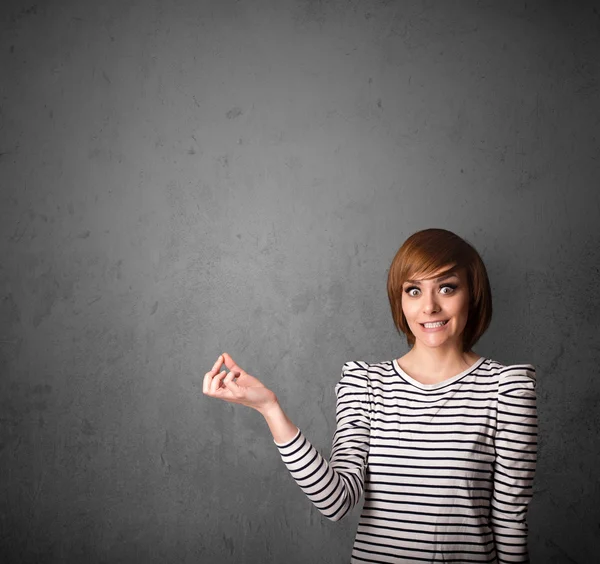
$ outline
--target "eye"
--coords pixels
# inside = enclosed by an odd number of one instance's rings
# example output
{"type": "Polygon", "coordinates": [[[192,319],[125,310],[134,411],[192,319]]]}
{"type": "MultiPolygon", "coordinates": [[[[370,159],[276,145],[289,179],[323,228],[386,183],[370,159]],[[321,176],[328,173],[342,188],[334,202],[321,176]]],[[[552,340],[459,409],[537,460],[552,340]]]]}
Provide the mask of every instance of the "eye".
{"type": "MultiPolygon", "coordinates": [[[[447,288],[448,288],[452,291],[446,292],[440,292],[444,295],[451,294],[457,287],[457,285],[448,283],[440,285],[440,289],[447,288]]],[[[409,296],[413,297],[417,296],[416,295],[412,293],[414,289],[420,292],[419,288],[415,286],[410,286],[405,289],[405,291],[409,296]]]]}
{"type": "Polygon", "coordinates": [[[414,295],[410,293],[414,290],[418,290],[420,289],[415,286],[412,286],[407,288],[406,287],[405,291],[409,296],[414,297],[414,295]]]}
{"type": "MultiPolygon", "coordinates": [[[[453,291],[457,286],[453,284],[445,284],[440,287],[442,288],[449,288],[453,291]]],[[[445,294],[451,293],[453,292],[442,292],[445,294]]]]}

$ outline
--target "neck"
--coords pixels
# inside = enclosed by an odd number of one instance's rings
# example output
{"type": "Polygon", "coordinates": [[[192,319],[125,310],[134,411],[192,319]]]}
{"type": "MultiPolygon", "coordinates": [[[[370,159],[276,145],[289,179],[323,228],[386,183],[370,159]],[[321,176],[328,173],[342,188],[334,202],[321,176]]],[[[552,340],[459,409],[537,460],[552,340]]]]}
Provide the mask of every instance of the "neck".
{"type": "Polygon", "coordinates": [[[463,352],[457,348],[453,347],[419,347],[418,340],[411,350],[404,357],[425,372],[433,376],[442,376],[449,373],[456,374],[465,370],[475,363],[481,356],[472,351],[463,352]]]}

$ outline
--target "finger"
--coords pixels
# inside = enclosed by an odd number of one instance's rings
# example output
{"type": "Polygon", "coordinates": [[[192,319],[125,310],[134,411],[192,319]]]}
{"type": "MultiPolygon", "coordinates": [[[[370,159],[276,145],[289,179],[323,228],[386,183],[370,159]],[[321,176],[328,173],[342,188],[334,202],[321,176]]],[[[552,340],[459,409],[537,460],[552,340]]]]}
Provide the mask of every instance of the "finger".
{"type": "Polygon", "coordinates": [[[222,372],[216,375],[211,381],[209,387],[209,394],[215,394],[217,391],[221,386],[221,382],[224,377],[225,377],[226,373],[226,371],[222,371],[222,372]]]}
{"type": "Polygon", "coordinates": [[[203,381],[203,392],[206,393],[210,390],[210,383],[220,367],[223,363],[222,355],[220,355],[210,371],[205,374],[203,381]]]}
{"type": "Polygon", "coordinates": [[[203,393],[207,394],[209,391],[210,387],[210,383],[212,379],[213,375],[211,370],[205,374],[203,381],[203,393]]]}
{"type": "Polygon", "coordinates": [[[224,352],[222,356],[225,364],[230,371],[232,370],[236,370],[237,371],[241,374],[244,372],[235,362],[228,353],[224,352]]]}
{"type": "Polygon", "coordinates": [[[236,385],[237,387],[237,383],[236,381],[239,375],[239,373],[235,371],[230,371],[227,375],[223,380],[223,385],[225,386],[228,384],[232,383],[236,385]]]}
{"type": "Polygon", "coordinates": [[[210,390],[211,383],[214,377],[215,377],[215,373],[211,370],[205,374],[203,381],[203,393],[207,394],[210,390]]]}
{"type": "Polygon", "coordinates": [[[239,370],[231,370],[227,376],[228,381],[237,384],[237,382],[240,378],[241,375],[239,370]]]}
{"type": "Polygon", "coordinates": [[[224,370],[218,374],[211,380],[209,389],[211,394],[215,394],[219,392],[219,391],[223,386],[223,380],[228,371],[224,370]]]}
{"type": "Polygon", "coordinates": [[[223,381],[223,384],[236,398],[240,396],[241,389],[237,382],[238,373],[233,371],[227,374],[223,381]]]}
{"type": "Polygon", "coordinates": [[[215,371],[216,372],[223,362],[223,355],[220,355],[214,365],[211,371],[215,371]]]}

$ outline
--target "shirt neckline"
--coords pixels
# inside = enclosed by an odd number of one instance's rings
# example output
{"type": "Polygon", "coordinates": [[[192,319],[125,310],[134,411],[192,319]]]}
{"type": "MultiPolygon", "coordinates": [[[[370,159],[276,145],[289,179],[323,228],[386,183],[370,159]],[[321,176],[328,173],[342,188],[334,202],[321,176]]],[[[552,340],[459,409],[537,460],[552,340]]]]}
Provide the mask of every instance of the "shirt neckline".
{"type": "Polygon", "coordinates": [[[425,390],[435,390],[444,387],[453,383],[474,371],[487,359],[482,356],[473,364],[465,370],[454,376],[437,383],[431,384],[424,384],[411,377],[402,369],[396,359],[391,360],[393,367],[398,375],[403,379],[420,389],[425,390]]]}

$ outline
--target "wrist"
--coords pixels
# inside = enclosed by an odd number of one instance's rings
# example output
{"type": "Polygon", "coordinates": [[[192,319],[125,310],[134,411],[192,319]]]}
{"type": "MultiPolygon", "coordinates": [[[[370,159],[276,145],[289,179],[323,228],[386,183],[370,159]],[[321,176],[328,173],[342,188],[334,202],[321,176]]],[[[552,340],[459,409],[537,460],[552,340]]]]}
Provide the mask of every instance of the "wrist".
{"type": "Polygon", "coordinates": [[[279,445],[283,445],[293,439],[298,434],[298,429],[287,416],[281,407],[278,401],[274,401],[259,410],[263,416],[272,434],[274,442],[279,445]]]}
{"type": "Polygon", "coordinates": [[[275,396],[274,400],[264,405],[257,409],[266,420],[272,419],[277,417],[281,415],[282,409],[279,403],[277,398],[275,396]]]}

